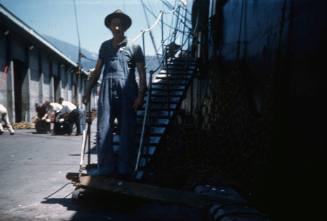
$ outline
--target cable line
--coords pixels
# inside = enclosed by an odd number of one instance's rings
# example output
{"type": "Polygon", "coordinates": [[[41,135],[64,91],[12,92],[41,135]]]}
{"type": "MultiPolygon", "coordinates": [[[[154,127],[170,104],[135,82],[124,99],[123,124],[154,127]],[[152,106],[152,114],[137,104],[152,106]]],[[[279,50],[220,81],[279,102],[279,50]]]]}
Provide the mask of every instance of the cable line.
{"type": "MultiPolygon", "coordinates": [[[[158,61],[160,62],[160,60],[158,56],[158,53],[156,45],[152,32],[152,30],[149,31],[149,32],[153,46],[154,46],[154,50],[155,50],[158,61]]],[[[148,17],[145,9],[145,5],[143,1],[144,0],[140,0],[142,4],[143,11],[145,16],[148,28],[150,27],[150,25],[148,17]]]]}
{"type": "Polygon", "coordinates": [[[75,19],[76,29],[78,41],[78,66],[82,65],[81,64],[81,51],[80,36],[78,22],[77,11],[76,6],[76,2],[77,1],[73,0],[74,13],[75,19]]]}

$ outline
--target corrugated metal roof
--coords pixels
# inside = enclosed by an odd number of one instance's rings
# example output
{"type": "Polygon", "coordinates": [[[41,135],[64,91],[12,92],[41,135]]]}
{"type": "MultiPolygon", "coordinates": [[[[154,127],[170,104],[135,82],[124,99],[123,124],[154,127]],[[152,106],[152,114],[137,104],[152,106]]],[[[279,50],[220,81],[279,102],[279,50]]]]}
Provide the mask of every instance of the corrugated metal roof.
{"type": "MultiPolygon", "coordinates": [[[[2,14],[24,31],[28,34],[34,38],[39,42],[52,51],[66,61],[75,67],[77,67],[77,64],[64,54],[60,51],[54,46],[50,43],[38,33],[25,23],[17,17],[11,12],[7,9],[1,4],[0,5],[0,13],[2,14]]],[[[86,74],[83,70],[84,74],[86,74]]]]}

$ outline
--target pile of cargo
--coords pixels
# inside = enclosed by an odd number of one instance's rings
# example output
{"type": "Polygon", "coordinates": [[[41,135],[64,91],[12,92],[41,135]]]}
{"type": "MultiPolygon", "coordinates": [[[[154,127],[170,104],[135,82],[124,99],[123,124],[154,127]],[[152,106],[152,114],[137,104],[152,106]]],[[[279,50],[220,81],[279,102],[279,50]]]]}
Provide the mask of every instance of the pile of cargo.
{"type": "Polygon", "coordinates": [[[34,123],[26,122],[23,121],[23,122],[12,123],[13,128],[16,129],[33,129],[35,128],[35,124],[34,123]]]}

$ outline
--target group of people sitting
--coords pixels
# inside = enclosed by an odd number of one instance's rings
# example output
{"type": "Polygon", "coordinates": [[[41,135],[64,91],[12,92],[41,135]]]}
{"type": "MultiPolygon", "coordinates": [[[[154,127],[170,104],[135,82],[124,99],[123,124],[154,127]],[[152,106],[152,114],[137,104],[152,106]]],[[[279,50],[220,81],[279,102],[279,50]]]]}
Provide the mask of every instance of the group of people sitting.
{"type": "Polygon", "coordinates": [[[54,128],[53,130],[54,134],[71,134],[73,130],[73,126],[76,125],[76,136],[81,135],[80,112],[78,106],[71,102],[66,101],[60,96],[58,103],[54,102],[46,101],[42,104],[36,104],[37,119],[36,124],[36,128],[37,132],[42,132],[42,130],[45,132],[50,129],[50,123],[54,123],[54,128]]]}

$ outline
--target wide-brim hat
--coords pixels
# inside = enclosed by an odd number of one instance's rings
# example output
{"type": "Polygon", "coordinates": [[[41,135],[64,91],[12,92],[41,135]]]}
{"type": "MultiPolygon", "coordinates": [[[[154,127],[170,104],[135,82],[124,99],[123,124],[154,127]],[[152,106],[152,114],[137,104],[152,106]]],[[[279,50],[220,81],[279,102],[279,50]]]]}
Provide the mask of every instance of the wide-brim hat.
{"type": "Polygon", "coordinates": [[[132,19],[122,11],[119,9],[117,10],[116,10],[112,13],[106,16],[104,22],[107,28],[108,27],[109,29],[111,21],[115,18],[120,18],[122,20],[123,24],[122,23],[123,27],[124,31],[125,31],[130,27],[132,23],[132,19]]]}

